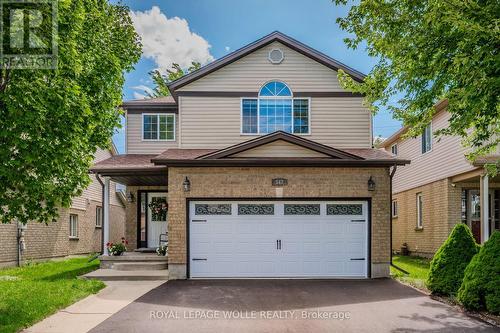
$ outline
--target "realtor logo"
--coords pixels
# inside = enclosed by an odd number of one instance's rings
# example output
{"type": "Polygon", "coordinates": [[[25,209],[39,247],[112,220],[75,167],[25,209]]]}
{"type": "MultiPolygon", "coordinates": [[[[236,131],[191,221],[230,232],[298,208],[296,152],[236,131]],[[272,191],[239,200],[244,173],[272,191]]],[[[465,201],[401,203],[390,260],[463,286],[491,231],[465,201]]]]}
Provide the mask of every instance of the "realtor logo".
{"type": "Polygon", "coordinates": [[[0,68],[25,69],[55,69],[57,66],[57,0],[0,0],[0,68]]]}

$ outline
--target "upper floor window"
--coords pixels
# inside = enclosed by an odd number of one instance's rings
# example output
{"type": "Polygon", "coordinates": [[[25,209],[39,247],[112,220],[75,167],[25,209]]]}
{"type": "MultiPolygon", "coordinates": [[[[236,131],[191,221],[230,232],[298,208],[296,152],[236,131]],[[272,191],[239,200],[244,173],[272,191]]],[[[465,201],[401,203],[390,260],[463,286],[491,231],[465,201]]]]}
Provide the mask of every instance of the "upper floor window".
{"type": "Polygon", "coordinates": [[[397,154],[398,156],[398,148],[397,144],[393,144],[391,147],[391,153],[396,156],[397,154]]]}
{"type": "Polygon", "coordinates": [[[432,128],[430,123],[424,130],[421,137],[422,139],[422,143],[421,141],[422,147],[422,153],[425,153],[431,150],[432,148],[432,128]]]}
{"type": "Polygon", "coordinates": [[[305,98],[293,98],[292,92],[286,84],[278,81],[274,81],[266,84],[259,90],[259,99],[242,99],[241,110],[242,108],[242,125],[241,132],[244,134],[266,134],[281,130],[289,133],[302,134],[309,134],[309,99],[305,98]]]}
{"type": "Polygon", "coordinates": [[[143,140],[148,140],[175,141],[175,114],[143,114],[143,140]]]}

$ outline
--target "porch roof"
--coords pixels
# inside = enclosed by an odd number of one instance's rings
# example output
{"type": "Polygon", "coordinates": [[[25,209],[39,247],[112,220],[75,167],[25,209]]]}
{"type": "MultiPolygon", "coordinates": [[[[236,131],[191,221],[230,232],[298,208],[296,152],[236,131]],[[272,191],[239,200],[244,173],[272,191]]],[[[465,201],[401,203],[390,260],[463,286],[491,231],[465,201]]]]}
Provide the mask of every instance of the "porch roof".
{"type": "Polygon", "coordinates": [[[153,164],[150,160],[157,155],[151,154],[123,154],[121,155],[116,155],[95,164],[90,170],[93,173],[103,176],[108,176],[115,181],[122,184],[130,186],[144,186],[167,185],[167,167],[153,164]]]}

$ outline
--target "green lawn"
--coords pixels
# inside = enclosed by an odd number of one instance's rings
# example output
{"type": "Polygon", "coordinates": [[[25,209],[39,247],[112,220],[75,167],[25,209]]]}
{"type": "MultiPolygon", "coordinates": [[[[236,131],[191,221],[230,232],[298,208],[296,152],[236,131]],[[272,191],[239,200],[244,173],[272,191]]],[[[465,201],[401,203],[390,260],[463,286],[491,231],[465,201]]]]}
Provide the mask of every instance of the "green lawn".
{"type": "Polygon", "coordinates": [[[105,286],[101,281],[80,279],[76,277],[98,268],[99,264],[98,259],[88,263],[88,258],[77,258],[63,261],[53,261],[36,264],[31,264],[23,267],[0,270],[0,333],[7,333],[16,332],[23,328],[30,326],[51,314],[99,290],[105,286]]]}
{"type": "Polygon", "coordinates": [[[425,282],[428,276],[430,259],[423,258],[419,257],[403,256],[393,256],[393,264],[399,267],[410,273],[409,275],[405,274],[391,266],[391,273],[392,277],[403,282],[411,285],[417,288],[427,290],[425,286],[425,282]]]}

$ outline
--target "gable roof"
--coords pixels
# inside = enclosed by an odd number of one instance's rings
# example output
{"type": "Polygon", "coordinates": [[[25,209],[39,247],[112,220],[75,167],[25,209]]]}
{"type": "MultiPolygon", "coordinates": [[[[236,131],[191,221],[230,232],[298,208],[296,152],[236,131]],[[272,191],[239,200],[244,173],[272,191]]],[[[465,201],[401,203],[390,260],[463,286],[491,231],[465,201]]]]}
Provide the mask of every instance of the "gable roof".
{"type": "Polygon", "coordinates": [[[274,142],[280,140],[314,151],[324,154],[331,158],[340,159],[350,159],[361,160],[362,158],[356,155],[352,154],[306,139],[302,137],[281,131],[277,131],[272,133],[249,140],[205,155],[198,157],[198,159],[215,159],[228,158],[235,154],[239,153],[274,142]]]}
{"type": "Polygon", "coordinates": [[[277,41],[301,54],[306,56],[336,71],[341,69],[351,76],[355,80],[359,82],[363,82],[365,75],[362,73],[302,43],[278,31],[275,31],[268,35],[235,51],[176,80],[168,84],[169,89],[175,96],[175,90],[180,88],[209,74],[244,57],[245,56],[273,42],[277,41]]]}

